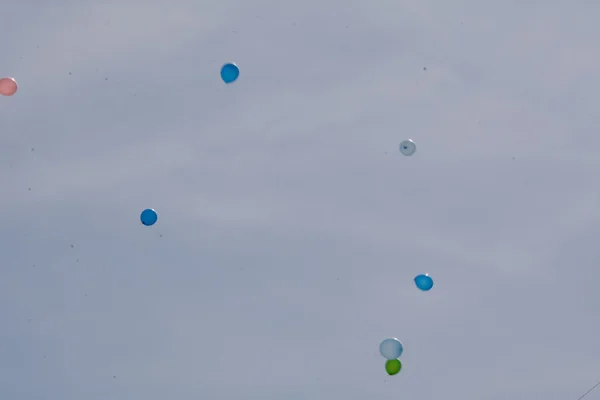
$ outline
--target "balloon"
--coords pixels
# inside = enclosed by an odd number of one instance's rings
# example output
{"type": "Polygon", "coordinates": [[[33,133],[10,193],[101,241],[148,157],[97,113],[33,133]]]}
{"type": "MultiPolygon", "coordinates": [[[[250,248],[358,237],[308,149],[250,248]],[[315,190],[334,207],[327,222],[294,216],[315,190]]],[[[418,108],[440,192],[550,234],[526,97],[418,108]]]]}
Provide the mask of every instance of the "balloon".
{"type": "Polygon", "coordinates": [[[403,347],[401,343],[398,339],[394,338],[389,338],[382,341],[379,347],[380,353],[382,356],[388,360],[393,360],[399,358],[403,352],[403,347]]]}
{"type": "Polygon", "coordinates": [[[157,221],[158,217],[156,212],[152,209],[146,209],[141,213],[140,220],[141,218],[141,223],[146,226],[150,226],[154,225],[157,221]]]}
{"type": "Polygon", "coordinates": [[[0,95],[7,96],[11,96],[13,95],[17,92],[18,86],[16,82],[13,78],[7,77],[9,78],[4,78],[0,79],[0,95]]]}
{"type": "Polygon", "coordinates": [[[432,278],[427,274],[422,274],[415,277],[414,280],[417,287],[418,288],[423,291],[428,291],[433,288],[434,283],[432,278]]]}
{"type": "Polygon", "coordinates": [[[386,372],[391,376],[395,375],[399,373],[402,367],[402,364],[400,360],[396,359],[392,360],[388,360],[385,365],[386,372]]]}
{"type": "Polygon", "coordinates": [[[400,152],[405,156],[412,156],[416,151],[416,146],[414,142],[410,139],[401,142],[399,148],[400,152]]]}
{"type": "Polygon", "coordinates": [[[233,63],[227,63],[222,67],[221,72],[221,77],[223,81],[227,84],[228,84],[232,83],[238,79],[240,72],[238,66],[233,63]]]}

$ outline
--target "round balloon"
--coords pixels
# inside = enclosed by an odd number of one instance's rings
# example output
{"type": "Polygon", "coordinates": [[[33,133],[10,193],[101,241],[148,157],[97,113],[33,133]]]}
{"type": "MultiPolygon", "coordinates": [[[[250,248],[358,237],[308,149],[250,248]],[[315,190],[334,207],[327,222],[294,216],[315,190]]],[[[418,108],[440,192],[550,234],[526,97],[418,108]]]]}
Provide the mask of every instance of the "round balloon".
{"type": "Polygon", "coordinates": [[[379,348],[381,355],[388,360],[393,360],[399,358],[403,352],[403,347],[401,343],[398,339],[394,338],[389,338],[382,341],[379,348]]]}
{"type": "Polygon", "coordinates": [[[433,288],[434,283],[432,278],[427,274],[422,274],[415,277],[414,280],[417,287],[418,288],[423,291],[428,291],[433,288]]]}
{"type": "Polygon", "coordinates": [[[414,142],[410,139],[401,142],[399,148],[401,154],[405,156],[412,156],[416,151],[416,146],[414,142]]]}
{"type": "Polygon", "coordinates": [[[221,69],[221,77],[223,81],[227,84],[228,84],[232,83],[238,79],[240,73],[239,69],[236,64],[232,63],[226,63],[221,69]]]}
{"type": "Polygon", "coordinates": [[[400,360],[396,359],[394,360],[388,360],[385,365],[386,372],[391,376],[395,375],[399,373],[402,367],[402,364],[400,360]]]}
{"type": "Polygon", "coordinates": [[[15,94],[17,92],[18,86],[16,82],[13,78],[7,77],[9,78],[4,78],[0,79],[0,94],[4,96],[11,96],[15,94]]]}
{"type": "Polygon", "coordinates": [[[150,226],[154,225],[157,221],[158,217],[156,212],[152,209],[145,209],[141,214],[140,219],[142,224],[146,226],[150,226]]]}

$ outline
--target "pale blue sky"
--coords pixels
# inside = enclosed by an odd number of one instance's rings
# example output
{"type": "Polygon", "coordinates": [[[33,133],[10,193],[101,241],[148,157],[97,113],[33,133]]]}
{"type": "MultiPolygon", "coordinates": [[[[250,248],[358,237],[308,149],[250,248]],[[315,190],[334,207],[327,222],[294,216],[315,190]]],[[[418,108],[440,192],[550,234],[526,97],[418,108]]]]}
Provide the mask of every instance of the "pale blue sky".
{"type": "MultiPolygon", "coordinates": [[[[21,88],[13,98],[0,98],[0,400],[371,400],[375,399],[448,400],[575,400],[600,378],[599,307],[600,163],[598,125],[600,1],[361,0],[297,1],[186,0],[54,1],[8,0],[2,7],[0,76],[15,76],[21,88]],[[378,342],[392,335],[404,342],[403,371],[397,377],[386,377],[378,342]],[[241,68],[240,81],[228,86],[219,81],[219,67],[231,60],[241,68]],[[433,291],[422,294],[413,286],[413,276],[428,271],[437,282],[433,291]],[[148,206],[159,211],[159,223],[150,229],[139,225],[139,213],[148,206]],[[400,140],[413,137],[419,149],[412,158],[399,156],[400,140]]],[[[585,399],[600,399],[599,389],[585,399]]]]}

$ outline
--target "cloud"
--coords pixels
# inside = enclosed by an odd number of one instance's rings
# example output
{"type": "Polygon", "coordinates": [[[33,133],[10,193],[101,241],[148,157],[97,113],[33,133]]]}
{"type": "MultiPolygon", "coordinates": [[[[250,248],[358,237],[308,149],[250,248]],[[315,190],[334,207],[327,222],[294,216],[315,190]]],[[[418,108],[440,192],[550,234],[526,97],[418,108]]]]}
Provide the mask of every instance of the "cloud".
{"type": "Polygon", "coordinates": [[[389,396],[504,399],[528,394],[552,400],[581,392],[593,384],[595,279],[596,166],[592,96],[597,86],[594,5],[550,5],[505,3],[485,6],[467,0],[453,4],[437,2],[349,2],[284,4],[279,2],[67,3],[38,8],[16,2],[8,14],[28,16],[28,25],[11,18],[0,29],[3,45],[8,56],[0,72],[16,76],[22,88],[16,97],[0,100],[0,152],[2,267],[0,314],[4,319],[0,392],[11,398],[109,399],[205,397],[215,399],[360,398],[389,396]],[[376,345],[387,336],[398,336],[405,343],[404,370],[396,380],[385,376],[376,345]],[[238,83],[226,87],[218,79],[218,69],[224,61],[236,61],[243,71],[238,83]],[[420,272],[430,272],[437,284],[429,294],[416,291],[411,280],[420,272]],[[139,225],[139,212],[148,206],[159,211],[159,223],[150,229],[139,225]],[[419,149],[411,159],[398,155],[397,143],[411,136],[419,149]]]}

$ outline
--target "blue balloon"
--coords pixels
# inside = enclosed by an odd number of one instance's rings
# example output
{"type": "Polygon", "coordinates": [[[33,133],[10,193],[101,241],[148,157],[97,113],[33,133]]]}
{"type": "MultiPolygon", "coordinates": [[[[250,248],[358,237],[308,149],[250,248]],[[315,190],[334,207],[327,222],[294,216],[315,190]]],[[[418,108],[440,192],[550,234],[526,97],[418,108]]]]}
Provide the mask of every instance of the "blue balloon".
{"type": "Polygon", "coordinates": [[[140,219],[142,224],[146,226],[151,226],[155,224],[157,222],[158,218],[157,213],[152,209],[145,209],[141,214],[140,219]]]}
{"type": "Polygon", "coordinates": [[[382,341],[379,347],[380,353],[382,356],[388,360],[393,360],[397,359],[402,355],[403,351],[403,346],[399,340],[395,338],[389,338],[382,341]]]}
{"type": "Polygon", "coordinates": [[[223,81],[227,84],[228,84],[232,83],[238,79],[240,72],[238,66],[233,63],[226,63],[221,69],[221,77],[223,81]]]}
{"type": "Polygon", "coordinates": [[[415,277],[414,280],[417,287],[418,288],[423,291],[428,291],[433,288],[434,283],[432,278],[427,274],[422,274],[415,277]]]}

